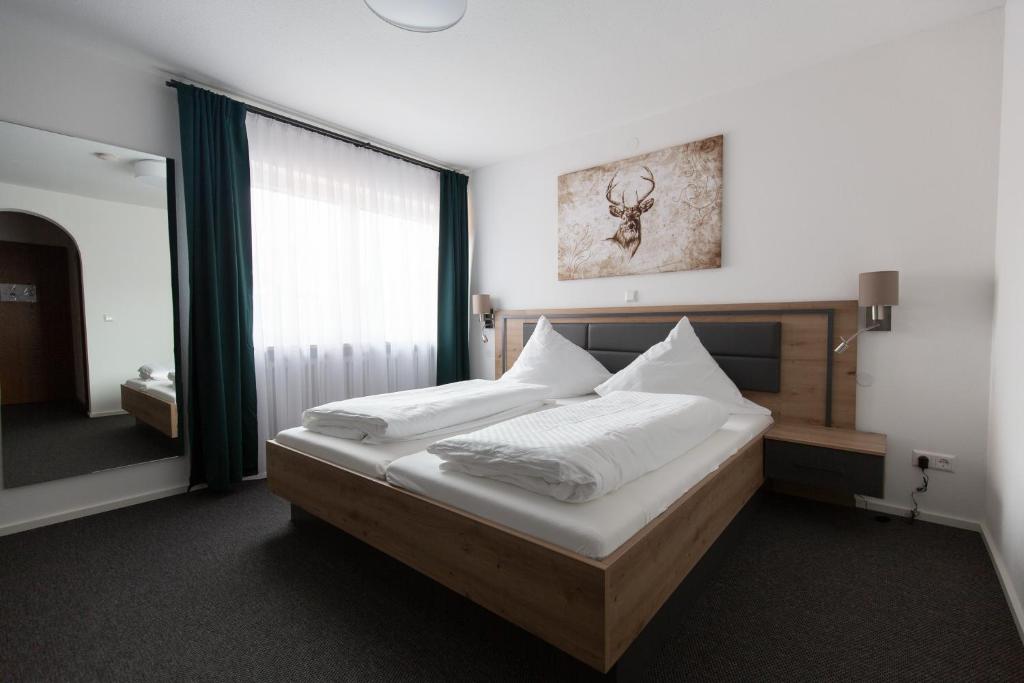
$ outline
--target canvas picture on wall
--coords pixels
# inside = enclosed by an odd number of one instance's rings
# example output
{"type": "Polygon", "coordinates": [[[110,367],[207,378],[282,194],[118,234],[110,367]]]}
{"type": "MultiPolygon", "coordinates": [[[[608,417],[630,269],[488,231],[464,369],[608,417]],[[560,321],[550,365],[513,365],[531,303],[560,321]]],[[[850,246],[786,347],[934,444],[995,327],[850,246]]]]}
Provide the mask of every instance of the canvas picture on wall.
{"type": "Polygon", "coordinates": [[[719,135],[560,176],[558,182],[558,280],[584,279],[622,275],[716,268],[721,267],[723,136],[719,135]]]}

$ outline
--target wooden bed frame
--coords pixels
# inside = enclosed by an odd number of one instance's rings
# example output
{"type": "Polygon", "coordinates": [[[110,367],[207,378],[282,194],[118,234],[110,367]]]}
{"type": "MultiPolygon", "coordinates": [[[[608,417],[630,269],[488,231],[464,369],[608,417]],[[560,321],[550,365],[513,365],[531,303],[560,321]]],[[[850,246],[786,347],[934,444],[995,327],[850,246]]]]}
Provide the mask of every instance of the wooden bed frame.
{"type": "MultiPolygon", "coordinates": [[[[762,433],[758,435],[614,552],[600,561],[582,556],[488,520],[281,445],[272,440],[266,445],[269,489],[297,507],[366,542],[558,648],[597,671],[608,673],[764,482],[762,433]]],[[[849,336],[857,329],[856,301],[750,305],[500,312],[497,316],[497,376],[513,363],[522,348],[523,325],[545,314],[557,326],[558,320],[650,322],[676,321],[685,314],[697,321],[727,315],[730,321],[782,321],[781,390],[778,394],[746,394],[791,421],[854,426],[856,352],[834,357],[831,351],[838,334],[849,336]]]]}
{"type": "Polygon", "coordinates": [[[176,402],[169,402],[123,384],[121,384],[121,401],[122,409],[131,414],[140,422],[148,425],[173,439],[178,438],[178,411],[176,402]]]}

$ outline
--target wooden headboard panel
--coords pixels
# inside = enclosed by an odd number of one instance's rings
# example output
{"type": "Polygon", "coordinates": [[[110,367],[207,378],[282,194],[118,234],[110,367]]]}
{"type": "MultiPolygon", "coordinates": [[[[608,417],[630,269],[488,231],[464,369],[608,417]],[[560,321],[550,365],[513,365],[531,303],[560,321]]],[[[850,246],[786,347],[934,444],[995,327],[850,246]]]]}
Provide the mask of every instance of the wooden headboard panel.
{"type": "Polygon", "coordinates": [[[535,322],[543,314],[557,327],[559,323],[674,323],[684,316],[695,322],[781,322],[781,354],[779,392],[743,391],[748,398],[771,409],[776,420],[794,421],[848,428],[855,428],[857,353],[855,343],[845,354],[837,355],[832,352],[841,335],[848,337],[856,332],[858,320],[858,305],[856,301],[827,301],[745,304],[574,309],[540,309],[497,312],[495,318],[496,337],[495,376],[500,377],[517,359],[523,347],[524,325],[535,322]]]}

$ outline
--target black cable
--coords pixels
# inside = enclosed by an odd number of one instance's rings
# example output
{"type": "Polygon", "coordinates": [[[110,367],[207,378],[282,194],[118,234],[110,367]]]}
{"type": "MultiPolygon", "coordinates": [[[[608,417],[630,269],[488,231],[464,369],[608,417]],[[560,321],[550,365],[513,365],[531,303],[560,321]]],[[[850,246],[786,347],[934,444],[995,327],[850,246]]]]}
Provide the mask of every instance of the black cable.
{"type": "Polygon", "coordinates": [[[917,493],[924,493],[928,491],[929,479],[926,471],[926,467],[921,467],[918,465],[921,469],[922,473],[922,485],[916,488],[911,494],[913,505],[910,516],[910,522],[913,522],[919,516],[918,503],[916,496],[917,493]]]}

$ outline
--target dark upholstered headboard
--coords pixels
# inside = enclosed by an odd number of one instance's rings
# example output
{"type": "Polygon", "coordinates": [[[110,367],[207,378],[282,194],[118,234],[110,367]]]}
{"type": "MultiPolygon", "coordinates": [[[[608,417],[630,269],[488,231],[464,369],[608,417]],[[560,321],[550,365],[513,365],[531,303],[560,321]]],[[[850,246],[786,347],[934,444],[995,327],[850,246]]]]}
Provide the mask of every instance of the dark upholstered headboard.
{"type": "Polygon", "coordinates": [[[590,353],[611,371],[617,371],[655,343],[661,342],[682,316],[688,317],[701,341],[746,397],[771,409],[776,420],[855,428],[857,347],[837,356],[833,351],[840,335],[850,337],[857,329],[858,308],[856,300],[741,304],[573,309],[500,310],[495,313],[495,377],[500,377],[517,359],[541,315],[546,316],[559,332],[590,353]]]}
{"type": "MultiPolygon", "coordinates": [[[[780,389],[781,337],[782,325],[778,322],[694,322],[693,327],[699,339],[739,389],[777,393],[780,389]]],[[[619,371],[652,346],[663,340],[674,327],[673,323],[642,322],[630,323],[596,322],[580,323],[554,321],[553,328],[575,344],[588,351],[612,373],[619,371]]],[[[537,323],[529,322],[523,324],[523,340],[525,344],[533,333],[537,323]]]]}

